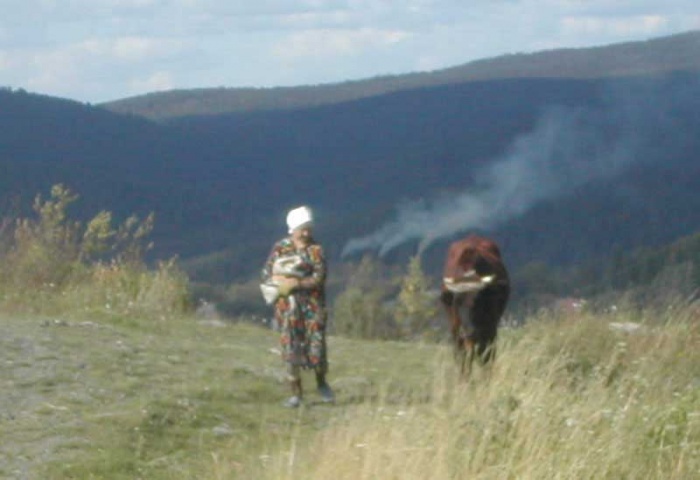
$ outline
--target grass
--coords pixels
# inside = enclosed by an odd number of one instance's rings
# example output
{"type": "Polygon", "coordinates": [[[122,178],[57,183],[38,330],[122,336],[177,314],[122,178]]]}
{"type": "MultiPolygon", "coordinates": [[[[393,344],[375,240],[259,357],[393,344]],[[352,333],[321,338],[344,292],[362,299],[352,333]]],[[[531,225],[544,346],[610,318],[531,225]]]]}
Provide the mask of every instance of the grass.
{"type": "Polygon", "coordinates": [[[3,386],[0,415],[0,477],[60,479],[413,479],[540,479],[544,478],[691,479],[700,467],[700,319],[690,310],[666,312],[660,319],[643,313],[534,319],[521,330],[504,330],[500,336],[498,360],[492,369],[477,369],[469,380],[460,382],[447,345],[352,340],[330,337],[331,383],[339,399],[334,407],[322,404],[314,395],[312,375],[304,376],[308,400],[303,408],[289,411],[280,406],[287,393],[274,332],[244,323],[214,326],[186,318],[96,322],[69,319],[4,317],[0,319],[0,380],[3,386]],[[631,333],[610,329],[609,322],[641,322],[643,327],[631,333]]]}

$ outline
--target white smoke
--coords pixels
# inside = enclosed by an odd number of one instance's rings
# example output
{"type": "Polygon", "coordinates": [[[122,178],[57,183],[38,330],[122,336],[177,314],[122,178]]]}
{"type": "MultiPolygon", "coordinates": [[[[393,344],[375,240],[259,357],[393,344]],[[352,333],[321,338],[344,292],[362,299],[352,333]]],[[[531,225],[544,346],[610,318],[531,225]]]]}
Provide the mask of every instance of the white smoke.
{"type": "Polygon", "coordinates": [[[406,201],[397,208],[396,217],[369,235],[349,240],[343,248],[342,257],[367,250],[378,250],[380,256],[409,241],[419,241],[419,255],[436,240],[472,229],[488,230],[524,213],[539,202],[563,196],[590,181],[616,175],[633,161],[639,136],[624,110],[553,108],[543,114],[532,131],[516,138],[504,156],[489,163],[489,166],[477,172],[475,184],[468,190],[455,194],[443,194],[428,200],[406,201]]]}

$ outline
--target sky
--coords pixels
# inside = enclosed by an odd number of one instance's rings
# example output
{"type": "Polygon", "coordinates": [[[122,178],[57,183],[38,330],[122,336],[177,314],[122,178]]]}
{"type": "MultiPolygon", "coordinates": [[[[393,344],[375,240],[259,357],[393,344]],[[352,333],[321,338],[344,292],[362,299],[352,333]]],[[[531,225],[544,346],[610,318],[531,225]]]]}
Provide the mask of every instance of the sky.
{"type": "Polygon", "coordinates": [[[92,103],[110,101],[163,90],[222,87],[268,87],[325,84],[388,75],[437,70],[503,54],[524,53],[560,48],[576,48],[642,40],[700,29],[700,3],[696,0],[257,0],[3,0],[0,21],[0,86],[92,103]]]}

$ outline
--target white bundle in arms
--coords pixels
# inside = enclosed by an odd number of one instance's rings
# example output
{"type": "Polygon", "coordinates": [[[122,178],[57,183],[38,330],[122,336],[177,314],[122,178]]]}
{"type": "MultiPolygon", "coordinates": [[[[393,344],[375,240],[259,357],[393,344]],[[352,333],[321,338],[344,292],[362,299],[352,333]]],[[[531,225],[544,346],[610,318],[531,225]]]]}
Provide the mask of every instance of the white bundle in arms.
{"type": "MultiPolygon", "coordinates": [[[[276,259],[272,267],[272,276],[283,276],[300,278],[304,276],[304,272],[300,268],[303,262],[302,258],[298,255],[290,255],[276,259]]],[[[276,284],[271,280],[260,285],[261,292],[266,303],[269,305],[273,304],[279,296],[279,292],[276,284]]]]}
{"type": "Polygon", "coordinates": [[[275,260],[273,264],[272,271],[272,275],[278,275],[296,277],[300,278],[304,276],[304,272],[300,268],[303,263],[302,258],[298,255],[291,255],[289,256],[281,257],[275,260]]]}

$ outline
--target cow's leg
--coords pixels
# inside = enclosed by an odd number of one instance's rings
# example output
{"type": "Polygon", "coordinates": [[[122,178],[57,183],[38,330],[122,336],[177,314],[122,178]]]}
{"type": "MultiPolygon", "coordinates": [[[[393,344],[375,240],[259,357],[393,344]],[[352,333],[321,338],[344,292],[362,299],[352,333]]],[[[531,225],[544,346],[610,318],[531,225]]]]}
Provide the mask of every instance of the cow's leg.
{"type": "Polygon", "coordinates": [[[460,301],[455,295],[450,293],[445,301],[446,296],[442,295],[445,302],[446,311],[450,325],[450,331],[454,344],[457,345],[458,343],[461,326],[460,311],[460,301]]]}
{"type": "Polygon", "coordinates": [[[488,357],[488,361],[492,361],[495,362],[496,358],[497,349],[495,341],[490,344],[486,353],[488,357]]]}
{"type": "Polygon", "coordinates": [[[504,311],[508,296],[508,292],[504,291],[500,288],[493,289],[489,288],[481,293],[475,302],[471,312],[472,318],[472,322],[475,326],[475,342],[477,345],[477,353],[480,363],[485,364],[495,361],[496,351],[496,342],[498,325],[501,317],[504,311]]]}
{"type": "Polygon", "coordinates": [[[460,302],[456,295],[452,292],[444,290],[441,295],[441,300],[445,308],[445,312],[448,319],[453,348],[453,353],[455,361],[459,362],[461,360],[462,344],[461,331],[460,306],[460,302]]]}
{"type": "Polygon", "coordinates": [[[487,339],[479,345],[478,352],[478,357],[481,364],[483,365],[493,361],[495,361],[496,349],[495,337],[495,333],[493,334],[489,334],[487,339]]]}
{"type": "Polygon", "coordinates": [[[454,353],[456,362],[459,367],[461,376],[464,376],[466,367],[466,351],[460,344],[456,344],[454,353]]]}
{"type": "Polygon", "coordinates": [[[452,292],[444,291],[441,297],[443,302],[450,325],[450,330],[452,338],[454,358],[460,369],[460,374],[462,378],[467,378],[471,374],[472,366],[475,356],[475,344],[472,340],[470,330],[472,329],[464,325],[469,323],[469,319],[470,311],[473,305],[473,297],[465,295],[456,295],[452,292]]]}
{"type": "Polygon", "coordinates": [[[458,324],[458,343],[461,354],[461,374],[462,378],[467,379],[471,376],[473,364],[476,355],[477,343],[474,339],[474,328],[472,322],[472,314],[474,297],[471,295],[464,295],[460,297],[459,306],[456,312],[456,316],[458,324]]]}
{"type": "Polygon", "coordinates": [[[466,340],[463,330],[459,322],[459,313],[455,311],[456,320],[455,322],[457,326],[452,329],[453,351],[455,360],[460,366],[462,373],[465,369],[465,364],[467,359],[466,340]]]}
{"type": "Polygon", "coordinates": [[[471,376],[473,364],[475,356],[476,346],[472,340],[467,337],[463,342],[463,357],[461,373],[463,378],[468,378],[471,376]]]}

